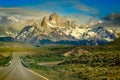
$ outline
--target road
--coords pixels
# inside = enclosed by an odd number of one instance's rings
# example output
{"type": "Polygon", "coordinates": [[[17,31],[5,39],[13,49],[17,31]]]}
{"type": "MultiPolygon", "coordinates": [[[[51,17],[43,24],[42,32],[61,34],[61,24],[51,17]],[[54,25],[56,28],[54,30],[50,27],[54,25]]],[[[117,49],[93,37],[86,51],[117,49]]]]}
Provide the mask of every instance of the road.
{"type": "Polygon", "coordinates": [[[14,52],[13,53],[13,58],[11,62],[10,66],[4,68],[0,68],[0,80],[49,80],[47,78],[41,75],[36,73],[31,70],[28,69],[22,65],[21,60],[19,54],[20,53],[14,52]]]}

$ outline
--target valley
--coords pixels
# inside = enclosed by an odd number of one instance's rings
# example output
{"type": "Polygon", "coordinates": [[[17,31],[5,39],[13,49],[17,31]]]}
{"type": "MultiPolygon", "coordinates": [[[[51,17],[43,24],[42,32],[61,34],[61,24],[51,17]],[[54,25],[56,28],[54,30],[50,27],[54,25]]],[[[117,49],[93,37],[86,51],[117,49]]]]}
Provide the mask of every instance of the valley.
{"type": "MultiPolygon", "coordinates": [[[[111,45],[107,45],[105,46],[95,46],[97,47],[92,46],[88,46],[78,47],[76,51],[76,48],[73,53],[74,54],[68,55],[70,56],[65,57],[63,53],[60,55],[64,57],[62,58],[57,56],[57,54],[51,55],[54,53],[44,54],[39,54],[31,56],[27,56],[24,60],[26,62],[30,65],[32,65],[28,67],[39,73],[41,73],[45,75],[52,74],[48,76],[50,79],[54,80],[58,79],[59,80],[65,79],[66,80],[80,80],[78,79],[87,80],[104,80],[102,79],[110,80],[108,79],[119,80],[120,78],[120,70],[119,66],[120,62],[120,54],[119,45],[115,45],[112,47],[109,46],[111,45]],[[38,65],[38,63],[42,62],[50,62],[63,61],[64,59],[64,62],[62,62],[56,65],[51,66],[47,65],[38,65]],[[81,49],[87,50],[90,53],[83,53],[82,54],[81,49]],[[57,60],[56,58],[57,57],[57,60]]],[[[54,49],[53,51],[55,51],[54,49]]]]}
{"type": "MultiPolygon", "coordinates": [[[[1,53],[3,53],[8,50],[8,52],[12,52],[17,51],[21,55],[21,59],[22,59],[24,63],[23,63],[25,67],[36,72],[37,73],[48,78],[50,80],[63,80],[61,79],[68,80],[80,80],[78,79],[87,80],[97,80],[108,79],[119,80],[120,78],[120,70],[119,66],[120,62],[120,51],[119,49],[120,45],[119,39],[118,39],[113,42],[109,43],[108,45],[100,46],[76,46],[54,46],[43,47],[21,48],[23,47],[19,48],[15,49],[16,48],[7,49],[9,48],[4,49],[0,49],[1,53]],[[41,64],[45,64],[47,63],[49,65],[39,65],[41,64]],[[64,54],[69,53],[67,56],[64,54]],[[58,64],[53,64],[56,63],[58,64]],[[57,63],[58,62],[60,63],[57,63]]],[[[9,59],[9,60],[5,62],[7,63],[12,59],[9,59]]],[[[16,54],[18,54],[17,52],[16,54]]],[[[5,59],[7,60],[7,58],[5,59]]]]}

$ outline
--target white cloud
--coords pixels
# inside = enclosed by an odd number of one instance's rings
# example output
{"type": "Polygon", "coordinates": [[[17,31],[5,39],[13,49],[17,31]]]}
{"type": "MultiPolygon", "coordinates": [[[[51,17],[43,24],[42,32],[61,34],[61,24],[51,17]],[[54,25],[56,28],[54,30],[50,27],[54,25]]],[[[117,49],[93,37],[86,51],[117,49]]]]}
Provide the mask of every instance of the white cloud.
{"type": "Polygon", "coordinates": [[[72,3],[74,8],[80,11],[89,12],[89,13],[98,14],[99,11],[95,8],[89,6],[85,4],[75,1],[71,1],[71,3],[72,3]]]}

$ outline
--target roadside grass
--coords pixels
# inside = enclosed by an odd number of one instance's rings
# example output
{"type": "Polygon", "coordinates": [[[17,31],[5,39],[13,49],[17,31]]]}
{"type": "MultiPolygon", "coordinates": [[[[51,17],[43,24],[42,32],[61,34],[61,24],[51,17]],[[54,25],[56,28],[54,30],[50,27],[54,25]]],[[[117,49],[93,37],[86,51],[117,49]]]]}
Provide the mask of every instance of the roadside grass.
{"type": "Polygon", "coordinates": [[[5,67],[5,66],[9,65],[9,61],[11,60],[11,56],[6,56],[8,57],[1,55],[0,56],[0,65],[1,67],[5,67]]]}
{"type": "Polygon", "coordinates": [[[37,69],[35,68],[31,68],[31,69],[40,74],[43,75],[51,80],[119,80],[120,78],[120,67],[118,66],[110,67],[112,66],[105,67],[93,66],[95,67],[88,66],[84,64],[67,64],[69,65],[64,65],[54,66],[50,67],[42,66],[37,67],[37,69]]]}

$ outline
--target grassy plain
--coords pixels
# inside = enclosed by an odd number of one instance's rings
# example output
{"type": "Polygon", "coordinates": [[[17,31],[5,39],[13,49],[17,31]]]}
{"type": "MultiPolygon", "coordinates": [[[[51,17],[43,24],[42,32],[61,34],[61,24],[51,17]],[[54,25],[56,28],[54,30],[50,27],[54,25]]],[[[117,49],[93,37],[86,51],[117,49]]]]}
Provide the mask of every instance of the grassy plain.
{"type": "MultiPolygon", "coordinates": [[[[59,46],[41,47],[27,47],[9,48],[0,48],[0,53],[7,52],[7,51],[10,52],[18,51],[22,53],[26,53],[22,57],[22,58],[26,65],[27,63],[27,68],[31,69],[40,74],[50,79],[51,80],[120,80],[120,39],[115,40],[117,41],[112,42],[107,45],[101,46],[76,46],[78,47],[78,51],[74,51],[73,54],[66,57],[63,54],[77,47],[73,46],[59,46]],[[41,63],[56,62],[57,61],[61,61],[61,63],[53,65],[39,65],[39,63],[41,63]],[[90,53],[85,54],[80,52],[81,49],[84,50],[88,51],[90,53]]],[[[6,60],[8,60],[8,56],[7,55],[6,60]]],[[[0,60],[1,61],[2,61],[2,57],[0,60]]]]}

